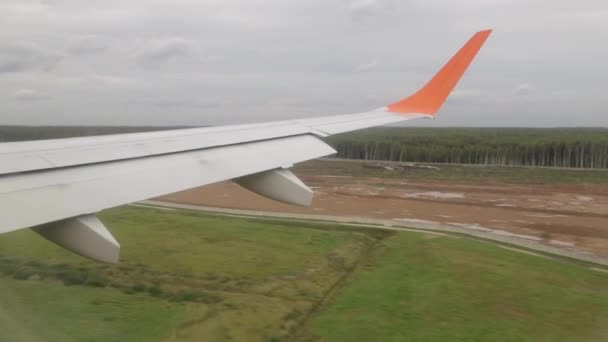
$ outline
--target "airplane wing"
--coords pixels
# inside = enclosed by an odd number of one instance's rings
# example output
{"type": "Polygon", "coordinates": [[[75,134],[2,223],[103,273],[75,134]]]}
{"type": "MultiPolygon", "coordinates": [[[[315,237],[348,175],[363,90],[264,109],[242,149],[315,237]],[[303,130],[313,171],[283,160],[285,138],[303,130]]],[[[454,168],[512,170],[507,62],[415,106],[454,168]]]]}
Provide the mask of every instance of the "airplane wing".
{"type": "Polygon", "coordinates": [[[287,169],[296,163],[333,154],[335,150],[320,139],[329,135],[419,118],[433,118],[490,34],[490,29],[475,34],[426,85],[409,97],[384,107],[362,113],[252,124],[139,133],[0,144],[0,234],[29,227],[49,240],[80,255],[104,262],[118,262],[120,245],[94,214],[102,210],[199,186],[232,179],[244,187],[269,198],[296,205],[309,205],[312,200],[312,191],[287,169]]]}

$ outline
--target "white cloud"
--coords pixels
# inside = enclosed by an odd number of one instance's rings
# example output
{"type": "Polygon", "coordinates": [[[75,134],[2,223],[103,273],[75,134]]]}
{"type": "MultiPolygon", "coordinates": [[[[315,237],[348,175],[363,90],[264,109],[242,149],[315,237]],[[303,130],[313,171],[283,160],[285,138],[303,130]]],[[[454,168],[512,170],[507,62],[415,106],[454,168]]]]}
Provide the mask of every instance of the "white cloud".
{"type": "Polygon", "coordinates": [[[114,87],[127,87],[135,85],[135,81],[129,78],[107,75],[91,74],[93,75],[89,75],[89,79],[103,84],[104,85],[114,87]]]}
{"type": "Polygon", "coordinates": [[[49,6],[46,2],[42,1],[20,0],[3,0],[4,2],[0,4],[0,11],[13,11],[17,13],[29,14],[35,12],[47,10],[49,6]]]}
{"type": "Polygon", "coordinates": [[[491,95],[487,90],[475,89],[456,89],[450,94],[450,98],[456,99],[460,99],[477,98],[487,97],[491,95]]]}
{"type": "Polygon", "coordinates": [[[378,60],[372,60],[372,61],[364,63],[358,65],[355,69],[356,72],[365,72],[372,71],[378,68],[379,64],[378,60]]]}
{"type": "Polygon", "coordinates": [[[578,12],[577,11],[576,16],[587,18],[594,18],[605,19],[608,15],[608,9],[597,9],[593,10],[589,10],[578,12]]]}
{"type": "Polygon", "coordinates": [[[17,90],[13,95],[12,93],[12,98],[22,101],[35,101],[47,99],[50,97],[48,95],[35,90],[24,88],[25,89],[21,89],[17,90]]]}

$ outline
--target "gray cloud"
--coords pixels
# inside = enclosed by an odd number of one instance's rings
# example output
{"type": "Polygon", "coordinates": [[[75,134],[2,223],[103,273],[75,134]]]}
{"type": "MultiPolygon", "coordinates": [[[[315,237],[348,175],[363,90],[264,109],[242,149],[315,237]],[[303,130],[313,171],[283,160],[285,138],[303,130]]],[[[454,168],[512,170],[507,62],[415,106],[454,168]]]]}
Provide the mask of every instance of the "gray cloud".
{"type": "Polygon", "coordinates": [[[13,72],[18,72],[32,70],[42,70],[49,71],[61,58],[60,54],[52,51],[46,50],[34,44],[19,43],[17,43],[0,45],[0,73],[13,72]]]}
{"type": "Polygon", "coordinates": [[[518,85],[514,88],[512,92],[514,96],[521,97],[528,97],[532,95],[536,91],[535,87],[528,83],[523,83],[518,85]]]}
{"type": "Polygon", "coordinates": [[[173,100],[167,100],[153,101],[150,103],[163,109],[187,108],[210,109],[214,109],[219,107],[219,104],[214,102],[195,102],[187,100],[177,100],[171,99],[173,100]]]}
{"type": "Polygon", "coordinates": [[[197,42],[180,37],[170,37],[166,38],[157,39],[147,42],[146,45],[138,55],[139,60],[146,65],[162,63],[181,57],[196,57],[198,54],[197,42]]]}
{"type": "Polygon", "coordinates": [[[125,87],[134,86],[136,82],[132,79],[118,76],[106,75],[93,74],[88,76],[88,80],[89,79],[95,82],[98,82],[106,86],[113,87],[125,87]]]}
{"type": "Polygon", "coordinates": [[[84,124],[197,125],[224,124],[349,113],[376,108],[408,95],[426,82],[475,30],[492,27],[496,29],[436,120],[410,122],[414,125],[475,126],[540,126],[593,125],[608,126],[608,99],[603,92],[607,77],[608,4],[603,0],[565,1],[517,0],[405,0],[310,0],[306,1],[260,0],[111,0],[91,3],[78,0],[4,0],[0,2],[0,43],[0,92],[15,95],[15,89],[52,90],[52,101],[17,101],[15,96],[0,97],[0,124],[84,124]]]}
{"type": "Polygon", "coordinates": [[[74,55],[80,55],[95,54],[99,55],[108,49],[108,43],[106,39],[100,36],[96,35],[85,35],[81,36],[75,37],[68,48],[68,52],[74,55]]]}
{"type": "Polygon", "coordinates": [[[348,9],[351,14],[356,17],[361,16],[365,16],[377,14],[388,7],[386,1],[378,0],[354,0],[348,5],[348,9]]]}

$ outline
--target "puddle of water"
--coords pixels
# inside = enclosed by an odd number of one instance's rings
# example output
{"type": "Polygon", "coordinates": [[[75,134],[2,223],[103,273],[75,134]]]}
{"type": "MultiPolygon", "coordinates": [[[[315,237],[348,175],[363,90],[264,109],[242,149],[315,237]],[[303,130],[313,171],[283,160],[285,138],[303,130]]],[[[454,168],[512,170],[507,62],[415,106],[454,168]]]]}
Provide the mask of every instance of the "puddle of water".
{"type": "Polygon", "coordinates": [[[458,193],[447,193],[435,191],[430,192],[414,193],[407,194],[403,197],[412,198],[422,198],[420,197],[426,198],[447,199],[456,199],[465,198],[464,194],[458,193]]]}
{"type": "Polygon", "coordinates": [[[545,218],[551,218],[558,217],[559,215],[541,214],[525,214],[523,215],[528,217],[545,218]]]}
{"type": "Polygon", "coordinates": [[[453,222],[448,222],[448,224],[462,228],[486,232],[490,232],[494,230],[484,227],[483,227],[478,224],[469,224],[453,222]]]}
{"type": "Polygon", "coordinates": [[[478,224],[465,224],[461,223],[449,222],[449,224],[455,226],[467,229],[475,230],[479,231],[492,233],[498,235],[509,237],[524,239],[528,240],[541,241],[542,239],[538,237],[529,235],[518,234],[509,232],[508,231],[492,229],[484,227],[478,224]]]}
{"type": "Polygon", "coordinates": [[[542,254],[536,253],[529,251],[516,248],[508,247],[509,246],[497,245],[500,247],[504,249],[521,253],[525,254],[539,257],[548,258],[547,256],[542,254]]]}
{"type": "Polygon", "coordinates": [[[557,240],[550,240],[549,243],[552,244],[565,247],[574,247],[575,245],[574,243],[570,242],[563,241],[557,240]]]}
{"type": "Polygon", "coordinates": [[[145,208],[158,209],[158,210],[171,211],[176,211],[176,209],[159,206],[155,206],[142,204],[130,204],[130,206],[145,208]]]}
{"type": "Polygon", "coordinates": [[[542,241],[541,237],[531,236],[529,235],[517,234],[501,230],[492,230],[492,233],[504,236],[517,238],[530,240],[537,241],[542,241]]]}
{"type": "Polygon", "coordinates": [[[398,218],[397,218],[394,220],[406,223],[410,223],[429,224],[438,224],[438,222],[434,221],[423,220],[419,219],[398,218]]]}

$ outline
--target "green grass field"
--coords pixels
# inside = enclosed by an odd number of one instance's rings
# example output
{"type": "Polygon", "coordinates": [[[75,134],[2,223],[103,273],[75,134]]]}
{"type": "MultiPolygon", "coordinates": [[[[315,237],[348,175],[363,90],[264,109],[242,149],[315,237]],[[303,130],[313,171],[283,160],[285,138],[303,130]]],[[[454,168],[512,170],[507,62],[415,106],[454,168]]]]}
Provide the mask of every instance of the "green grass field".
{"type": "Polygon", "coordinates": [[[0,340],[23,341],[334,341],[370,340],[387,341],[419,340],[430,341],[463,340],[601,341],[608,338],[608,273],[590,270],[587,266],[518,253],[489,243],[461,238],[408,232],[390,232],[318,223],[294,222],[223,217],[189,212],[124,207],[102,213],[101,217],[122,244],[122,261],[117,265],[99,264],[70,254],[26,230],[0,236],[0,340]]]}
{"type": "Polygon", "coordinates": [[[607,274],[594,273],[574,265],[568,265],[534,256],[504,250],[494,245],[446,237],[436,238],[414,233],[404,232],[388,239],[384,245],[325,310],[312,323],[312,332],[331,341],[373,340],[380,335],[382,341],[574,341],[604,341],[608,339],[608,292],[607,274]]]}

